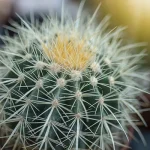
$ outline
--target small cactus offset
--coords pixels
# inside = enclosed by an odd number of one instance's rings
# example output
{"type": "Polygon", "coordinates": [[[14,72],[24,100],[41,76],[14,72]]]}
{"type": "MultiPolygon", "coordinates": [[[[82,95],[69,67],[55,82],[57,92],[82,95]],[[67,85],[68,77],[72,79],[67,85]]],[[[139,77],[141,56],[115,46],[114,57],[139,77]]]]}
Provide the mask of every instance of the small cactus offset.
{"type": "Polygon", "coordinates": [[[123,28],[119,28],[107,33],[108,16],[96,27],[94,20],[97,10],[90,19],[81,16],[82,3],[75,22],[62,14],[61,21],[51,17],[45,17],[43,22],[40,26],[38,23],[28,23],[23,20],[21,26],[14,24],[14,26],[17,30],[10,28],[19,34],[13,38],[7,37],[2,37],[6,45],[1,49],[0,56],[0,62],[7,68],[1,77],[0,82],[0,103],[1,107],[0,112],[2,118],[0,121],[0,126],[7,127],[7,134],[2,138],[7,138],[2,150],[12,139],[16,141],[14,147],[21,144],[24,149],[51,150],[103,150],[116,149],[116,146],[123,146],[118,136],[122,133],[128,138],[127,127],[132,126],[141,135],[136,125],[137,119],[133,118],[132,114],[136,113],[139,118],[144,122],[138,110],[139,104],[135,97],[143,90],[139,84],[135,82],[135,78],[145,79],[144,77],[136,72],[138,68],[138,63],[145,53],[135,54],[132,50],[141,44],[123,45],[121,32],[123,28]]]}

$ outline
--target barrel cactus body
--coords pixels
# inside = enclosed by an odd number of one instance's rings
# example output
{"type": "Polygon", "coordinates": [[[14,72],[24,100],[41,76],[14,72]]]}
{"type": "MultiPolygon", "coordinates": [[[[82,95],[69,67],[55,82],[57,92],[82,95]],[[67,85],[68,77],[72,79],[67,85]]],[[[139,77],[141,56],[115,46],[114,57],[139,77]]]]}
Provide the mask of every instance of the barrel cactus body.
{"type": "Polygon", "coordinates": [[[7,72],[1,77],[0,88],[0,93],[1,113],[4,117],[0,122],[1,127],[7,125],[8,136],[3,148],[15,137],[17,144],[21,144],[26,149],[31,148],[41,150],[106,150],[111,148],[115,149],[117,145],[122,146],[118,137],[120,133],[124,134],[128,141],[127,126],[130,125],[140,132],[133,121],[138,121],[132,118],[131,114],[136,113],[142,119],[138,111],[139,105],[135,97],[141,91],[138,84],[133,80],[138,77],[143,78],[142,76],[135,74],[138,67],[138,61],[143,57],[143,53],[134,55],[130,50],[140,45],[136,44],[130,45],[122,45],[121,33],[122,27],[110,32],[106,32],[108,20],[107,16],[97,27],[93,22],[95,14],[89,19],[80,16],[81,13],[79,9],[78,17],[76,21],[72,21],[69,17],[63,17],[61,22],[54,18],[45,17],[44,21],[42,25],[32,23],[30,24],[22,20],[22,26],[14,25],[18,34],[15,38],[2,37],[6,43],[1,52],[0,62],[7,68],[7,72]]]}

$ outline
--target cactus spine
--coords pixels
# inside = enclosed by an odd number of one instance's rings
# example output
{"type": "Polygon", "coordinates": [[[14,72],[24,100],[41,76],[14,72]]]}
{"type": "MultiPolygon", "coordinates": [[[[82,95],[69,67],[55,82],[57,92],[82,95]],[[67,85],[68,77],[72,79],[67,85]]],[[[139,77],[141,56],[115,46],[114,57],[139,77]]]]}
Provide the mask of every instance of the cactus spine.
{"type": "Polygon", "coordinates": [[[131,49],[137,48],[138,44],[122,46],[121,35],[122,27],[110,32],[106,32],[108,16],[97,26],[93,22],[96,12],[91,19],[86,19],[81,16],[81,10],[80,8],[76,22],[72,21],[70,17],[64,19],[63,14],[61,24],[57,19],[45,17],[42,26],[27,23],[22,19],[22,26],[14,25],[17,30],[18,36],[14,39],[7,37],[2,37],[6,43],[1,52],[0,62],[7,68],[7,73],[1,77],[0,88],[0,97],[1,109],[0,113],[3,114],[3,118],[0,122],[1,126],[7,125],[9,129],[9,135],[2,149],[9,143],[11,139],[16,138],[17,143],[21,143],[25,149],[31,148],[41,150],[78,150],[82,149],[89,150],[109,150],[111,145],[115,150],[116,145],[122,146],[118,138],[118,133],[124,133],[128,140],[127,131],[127,126],[130,125],[139,132],[134,122],[134,120],[130,114],[135,113],[143,120],[137,110],[139,104],[135,98],[141,91],[138,84],[134,80],[134,78],[144,78],[136,73],[138,61],[143,57],[144,53],[136,54],[131,53],[131,49]]]}

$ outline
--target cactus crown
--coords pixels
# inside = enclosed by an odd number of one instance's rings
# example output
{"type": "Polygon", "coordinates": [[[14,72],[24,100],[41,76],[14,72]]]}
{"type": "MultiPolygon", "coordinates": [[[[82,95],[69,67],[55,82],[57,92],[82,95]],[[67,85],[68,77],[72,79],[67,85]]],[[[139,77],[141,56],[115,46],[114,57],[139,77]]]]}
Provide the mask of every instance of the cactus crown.
{"type": "Polygon", "coordinates": [[[46,17],[42,25],[38,25],[30,24],[22,20],[23,26],[14,25],[17,29],[18,36],[14,39],[7,37],[2,37],[6,44],[1,51],[0,61],[6,66],[7,72],[2,75],[0,85],[0,94],[1,112],[3,118],[0,122],[1,126],[7,125],[9,135],[2,149],[9,143],[11,139],[17,138],[16,143],[21,144],[26,150],[30,145],[32,149],[45,150],[51,149],[54,150],[71,150],[76,149],[95,150],[97,149],[108,150],[112,145],[114,150],[117,145],[122,146],[118,138],[118,134],[123,133],[127,136],[127,126],[130,125],[140,133],[134,122],[134,120],[130,114],[135,112],[143,120],[138,111],[139,104],[135,98],[141,91],[138,84],[134,80],[135,77],[144,78],[136,73],[138,61],[143,57],[144,53],[136,54],[131,53],[131,48],[133,49],[141,45],[137,44],[122,46],[121,35],[122,27],[110,32],[106,32],[108,16],[97,26],[94,24],[93,20],[97,11],[94,14],[91,19],[85,19],[81,17],[81,9],[80,7],[77,19],[74,23],[70,17],[66,19],[64,24],[63,17],[61,23],[56,19],[46,17]]]}
{"type": "Polygon", "coordinates": [[[68,69],[82,70],[90,63],[88,62],[92,60],[92,56],[94,55],[94,52],[91,52],[87,46],[84,40],[82,39],[77,39],[77,37],[73,37],[62,34],[63,35],[58,35],[58,36],[55,40],[53,44],[52,43],[46,46],[47,45],[43,44],[43,49],[47,56],[53,61],[61,65],[65,68],[68,69]]]}

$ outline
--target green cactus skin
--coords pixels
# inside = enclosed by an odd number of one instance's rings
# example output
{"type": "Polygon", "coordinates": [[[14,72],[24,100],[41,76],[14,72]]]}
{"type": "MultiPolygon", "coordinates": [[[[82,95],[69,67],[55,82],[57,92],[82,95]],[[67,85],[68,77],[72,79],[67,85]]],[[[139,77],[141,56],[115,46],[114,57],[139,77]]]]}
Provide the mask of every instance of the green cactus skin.
{"type": "Polygon", "coordinates": [[[62,18],[61,25],[57,19],[45,18],[44,22],[41,26],[28,23],[22,20],[23,26],[14,25],[17,30],[18,36],[13,39],[6,37],[2,37],[7,43],[1,51],[0,61],[5,65],[8,71],[1,77],[0,88],[0,97],[1,109],[0,113],[3,114],[3,120],[0,121],[0,125],[7,125],[10,130],[7,140],[2,149],[8,144],[11,139],[16,138],[18,143],[21,143],[25,149],[31,148],[41,150],[108,150],[112,147],[115,150],[116,146],[123,146],[118,137],[119,133],[124,133],[128,140],[127,131],[127,125],[131,126],[140,133],[134,122],[134,120],[130,114],[135,112],[143,120],[137,110],[139,106],[138,102],[135,97],[141,92],[140,87],[134,80],[137,77],[143,80],[144,76],[135,74],[138,67],[138,62],[144,55],[144,53],[136,54],[131,53],[131,50],[143,44],[135,44],[122,46],[121,35],[122,27],[110,32],[106,32],[108,21],[108,16],[96,27],[93,20],[96,14],[96,11],[90,20],[85,22],[83,17],[81,17],[81,8],[80,8],[77,21],[73,22],[71,18],[67,18],[65,24],[62,18]]]}

